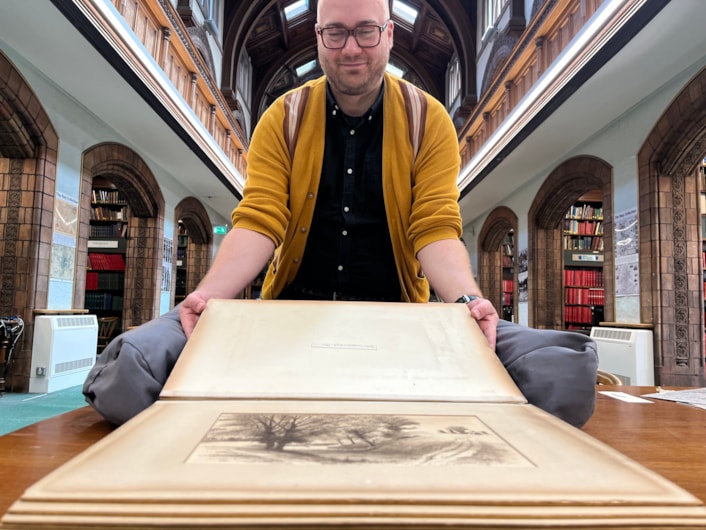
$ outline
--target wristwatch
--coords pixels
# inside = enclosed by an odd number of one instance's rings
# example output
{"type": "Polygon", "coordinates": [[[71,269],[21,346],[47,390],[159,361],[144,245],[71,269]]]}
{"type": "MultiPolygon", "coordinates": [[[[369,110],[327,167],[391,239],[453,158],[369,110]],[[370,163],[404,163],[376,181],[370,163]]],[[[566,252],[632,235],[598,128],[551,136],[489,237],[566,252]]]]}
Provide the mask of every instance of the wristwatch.
{"type": "Polygon", "coordinates": [[[472,301],[476,300],[480,298],[479,296],[465,294],[461,296],[454,302],[457,303],[462,303],[466,304],[472,301]]]}

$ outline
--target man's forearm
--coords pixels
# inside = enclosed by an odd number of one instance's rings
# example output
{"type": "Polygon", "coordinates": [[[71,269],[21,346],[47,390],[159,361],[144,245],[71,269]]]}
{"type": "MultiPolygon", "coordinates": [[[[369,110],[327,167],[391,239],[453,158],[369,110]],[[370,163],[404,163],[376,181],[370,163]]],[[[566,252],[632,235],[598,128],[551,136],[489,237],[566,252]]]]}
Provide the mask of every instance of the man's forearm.
{"type": "Polygon", "coordinates": [[[267,237],[257,232],[247,229],[235,228],[229,232],[223,240],[214,260],[208,272],[199,284],[196,290],[208,295],[209,298],[217,298],[228,299],[233,298],[241,292],[262,270],[274,253],[274,243],[267,237]]]}
{"type": "Polygon", "coordinates": [[[468,254],[462,242],[455,239],[447,239],[434,242],[426,246],[419,251],[418,256],[422,269],[435,293],[439,297],[445,302],[453,302],[463,294],[481,296],[480,290],[474,278],[468,254]]]}

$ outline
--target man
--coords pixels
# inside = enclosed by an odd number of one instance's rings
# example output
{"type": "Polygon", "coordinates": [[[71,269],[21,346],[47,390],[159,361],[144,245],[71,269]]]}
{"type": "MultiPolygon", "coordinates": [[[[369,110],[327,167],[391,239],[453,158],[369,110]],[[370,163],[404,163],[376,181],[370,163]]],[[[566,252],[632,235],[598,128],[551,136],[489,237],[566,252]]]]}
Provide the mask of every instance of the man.
{"type": "Polygon", "coordinates": [[[594,407],[597,360],[594,344],[579,334],[532,330],[500,321],[494,306],[480,295],[461,236],[462,228],[456,181],[460,164],[456,134],[448,113],[438,101],[385,72],[393,42],[394,25],[390,19],[388,0],[319,0],[316,30],[320,63],[325,76],[277,100],[262,116],[253,135],[248,156],[248,176],[242,201],[233,212],[233,228],[224,239],[212,266],[197,288],[173,312],[119,337],[105,350],[83,387],[88,401],[110,421],[121,423],[154,401],[210,298],[235,298],[271,259],[261,295],[268,298],[429,302],[430,284],[443,302],[464,302],[492,346],[529,401],[578,426],[589,418],[594,407]],[[420,135],[409,134],[418,128],[420,135]]]}
{"type": "Polygon", "coordinates": [[[278,101],[260,121],[251,141],[248,176],[243,200],[233,215],[233,229],[224,239],[211,269],[196,290],[181,305],[180,318],[188,338],[208,298],[232,298],[242,291],[280,247],[265,282],[264,297],[311,298],[305,293],[317,293],[321,299],[328,293],[343,293],[337,298],[426,302],[430,294],[426,278],[444,302],[452,302],[464,295],[477,298],[467,303],[493,348],[498,315],[491,302],[482,299],[471,270],[468,254],[460,240],[462,229],[456,182],[460,164],[455,130],[446,110],[435,100],[427,97],[426,129],[415,169],[405,152],[409,149],[408,131],[398,81],[384,75],[392,47],[394,27],[386,0],[325,0],[318,3],[317,39],[320,63],[327,79],[314,82],[300,130],[295,157],[291,161],[283,140],[284,100],[278,101]],[[402,160],[384,163],[382,151],[402,160]],[[384,130],[383,124],[394,124],[397,134],[384,130]],[[326,273],[339,265],[344,269],[332,275],[326,273]],[[301,193],[311,193],[311,199],[298,200],[301,193]],[[368,191],[355,194],[362,186],[368,191]],[[359,253],[370,247],[368,255],[359,253]],[[409,188],[410,173],[414,182],[409,188]]]}

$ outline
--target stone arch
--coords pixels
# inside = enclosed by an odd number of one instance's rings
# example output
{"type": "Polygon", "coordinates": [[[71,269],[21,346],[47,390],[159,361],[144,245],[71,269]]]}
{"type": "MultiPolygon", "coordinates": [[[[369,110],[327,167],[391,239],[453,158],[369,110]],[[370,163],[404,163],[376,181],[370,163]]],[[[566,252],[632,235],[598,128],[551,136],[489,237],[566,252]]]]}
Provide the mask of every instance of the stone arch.
{"type": "Polygon", "coordinates": [[[58,136],[42,104],[29,84],[6,56],[0,50],[0,156],[0,315],[21,317],[25,325],[24,331],[14,349],[12,363],[5,386],[12,391],[27,392],[29,385],[34,319],[33,309],[47,308],[54,215],[58,136]]]}
{"type": "Polygon", "coordinates": [[[496,77],[498,73],[502,70],[511,54],[514,47],[519,39],[515,36],[511,35],[502,35],[494,41],[493,46],[488,63],[486,67],[481,87],[481,94],[484,94],[489,88],[490,84],[496,77]]]}
{"type": "MultiPolygon", "coordinates": [[[[491,301],[499,314],[501,314],[503,293],[502,286],[503,277],[502,273],[503,243],[507,235],[511,230],[516,235],[518,230],[518,219],[516,214],[509,208],[501,206],[494,209],[486,219],[479,233],[478,284],[485,297],[491,301]]],[[[513,299],[514,305],[513,315],[517,316],[517,267],[514,266],[514,287],[513,299]]],[[[516,243],[513,249],[513,263],[518,264],[516,243]]]]}
{"type": "Polygon", "coordinates": [[[213,242],[212,233],[212,224],[207,212],[202,203],[194,197],[186,197],[175,207],[175,226],[180,219],[186,227],[188,235],[186,278],[186,293],[193,291],[209,269],[211,263],[213,242]]]}
{"type": "Polygon", "coordinates": [[[82,164],[81,209],[81,240],[79,244],[79,261],[83,262],[83,269],[77,272],[76,285],[82,284],[81,294],[85,292],[85,270],[89,229],[92,182],[94,177],[102,177],[112,182],[125,197],[130,209],[127,236],[125,287],[123,322],[125,328],[143,323],[158,317],[162,269],[164,222],[164,199],[156,179],[147,165],[137,153],[125,146],[115,143],[103,143],[92,147],[84,152],[82,164]]]}
{"type": "MultiPolygon", "coordinates": [[[[529,325],[537,328],[560,329],[564,328],[563,315],[563,243],[562,239],[563,221],[567,211],[583,194],[596,189],[601,190],[604,215],[604,271],[614,271],[613,244],[612,195],[612,167],[605,162],[592,156],[579,156],[565,161],[550,174],[540,188],[528,212],[528,249],[528,283],[529,325]]],[[[614,273],[605,274],[605,296],[604,316],[605,320],[613,320],[615,312],[614,294],[614,273]]]]}
{"type": "Polygon", "coordinates": [[[187,28],[187,32],[192,41],[197,51],[203,60],[211,76],[216,80],[216,72],[214,64],[215,64],[211,50],[208,43],[208,38],[207,31],[201,26],[192,26],[187,28]]]}
{"type": "Polygon", "coordinates": [[[640,291],[641,321],[653,325],[654,335],[656,373],[659,384],[669,385],[704,386],[704,324],[702,248],[699,218],[706,213],[699,210],[700,181],[697,177],[698,167],[706,154],[706,69],[700,72],[675,98],[652,129],[638,154],[639,187],[640,291]]]}

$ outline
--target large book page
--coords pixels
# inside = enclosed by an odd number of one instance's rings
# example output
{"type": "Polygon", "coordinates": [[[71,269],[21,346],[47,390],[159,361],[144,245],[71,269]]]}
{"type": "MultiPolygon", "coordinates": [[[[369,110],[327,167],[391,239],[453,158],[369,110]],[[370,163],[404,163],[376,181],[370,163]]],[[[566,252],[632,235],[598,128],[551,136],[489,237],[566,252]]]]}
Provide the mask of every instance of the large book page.
{"type": "Polygon", "coordinates": [[[161,398],[363,399],[382,400],[511,402],[526,402],[489,345],[465,305],[433,303],[425,304],[394,303],[238,300],[210,300],[161,394],[161,398]]]}
{"type": "Polygon", "coordinates": [[[591,437],[531,405],[460,403],[269,401],[160,401],[30,488],[7,514],[2,527],[23,528],[22,524],[77,525],[114,523],[123,527],[142,524],[188,527],[276,528],[297,522],[315,529],[354,523],[358,526],[413,523],[428,528],[447,528],[450,523],[467,528],[504,528],[703,527],[706,523],[706,509],[695,497],[591,437]]]}

